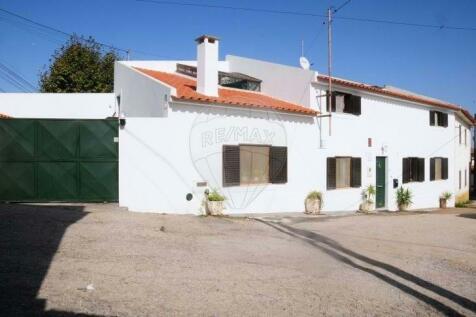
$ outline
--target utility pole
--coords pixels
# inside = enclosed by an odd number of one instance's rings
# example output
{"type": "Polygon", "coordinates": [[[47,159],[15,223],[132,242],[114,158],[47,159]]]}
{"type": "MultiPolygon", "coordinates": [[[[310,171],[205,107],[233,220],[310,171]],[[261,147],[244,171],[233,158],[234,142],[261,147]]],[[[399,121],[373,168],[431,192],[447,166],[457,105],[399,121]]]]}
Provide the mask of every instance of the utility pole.
{"type": "Polygon", "coordinates": [[[127,49],[126,53],[127,55],[127,61],[131,60],[130,59],[130,49],[127,49]]]}
{"type": "Polygon", "coordinates": [[[329,7],[328,10],[328,24],[327,22],[328,28],[328,87],[329,85],[328,92],[328,96],[329,122],[329,136],[331,136],[331,132],[332,110],[332,82],[331,78],[332,64],[332,7],[329,7]]]}

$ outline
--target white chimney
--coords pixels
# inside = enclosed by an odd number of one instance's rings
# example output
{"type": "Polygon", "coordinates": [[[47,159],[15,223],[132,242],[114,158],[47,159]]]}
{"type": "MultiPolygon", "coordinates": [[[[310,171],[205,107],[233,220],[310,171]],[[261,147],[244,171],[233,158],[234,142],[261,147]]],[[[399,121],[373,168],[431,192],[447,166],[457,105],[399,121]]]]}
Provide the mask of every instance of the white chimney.
{"type": "Polygon", "coordinates": [[[213,36],[203,35],[196,39],[197,44],[197,92],[209,96],[218,96],[218,51],[219,39],[213,36]]]}

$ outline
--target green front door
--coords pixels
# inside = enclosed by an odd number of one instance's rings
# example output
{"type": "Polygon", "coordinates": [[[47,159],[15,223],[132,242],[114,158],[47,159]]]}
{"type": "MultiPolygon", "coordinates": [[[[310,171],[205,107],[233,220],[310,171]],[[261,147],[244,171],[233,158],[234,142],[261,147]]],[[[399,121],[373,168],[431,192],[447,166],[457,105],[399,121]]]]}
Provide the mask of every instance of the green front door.
{"type": "Polygon", "coordinates": [[[385,207],[385,203],[386,181],[386,158],[384,157],[377,157],[376,160],[376,208],[381,208],[385,207]]]}
{"type": "Polygon", "coordinates": [[[118,200],[118,125],[117,120],[64,120],[42,119],[0,119],[0,201],[17,201],[40,202],[56,201],[71,202],[109,202],[118,200]]]}

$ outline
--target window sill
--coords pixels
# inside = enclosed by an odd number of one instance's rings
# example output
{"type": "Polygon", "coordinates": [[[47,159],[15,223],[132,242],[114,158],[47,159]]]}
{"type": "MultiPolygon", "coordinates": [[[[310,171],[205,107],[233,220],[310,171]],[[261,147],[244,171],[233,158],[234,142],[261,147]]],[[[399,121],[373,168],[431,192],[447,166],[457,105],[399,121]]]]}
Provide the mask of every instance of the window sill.
{"type": "Polygon", "coordinates": [[[244,188],[256,186],[257,187],[264,187],[270,185],[286,185],[287,183],[287,182],[285,183],[259,183],[249,184],[231,185],[222,185],[224,189],[225,188],[244,188]]]}
{"type": "Polygon", "coordinates": [[[346,116],[359,117],[362,115],[360,114],[355,114],[343,112],[327,112],[328,114],[342,116],[340,115],[346,116]]]}
{"type": "Polygon", "coordinates": [[[359,187],[345,187],[330,189],[325,189],[328,191],[337,191],[344,190],[355,189],[359,189],[363,187],[361,186],[359,187]]]}

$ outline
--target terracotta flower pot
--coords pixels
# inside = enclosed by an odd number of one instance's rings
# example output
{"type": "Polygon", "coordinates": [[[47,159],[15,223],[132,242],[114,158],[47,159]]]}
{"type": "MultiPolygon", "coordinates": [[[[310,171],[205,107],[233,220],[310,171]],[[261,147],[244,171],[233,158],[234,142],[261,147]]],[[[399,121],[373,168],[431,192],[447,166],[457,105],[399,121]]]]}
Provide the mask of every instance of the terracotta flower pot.
{"type": "Polygon", "coordinates": [[[439,201],[440,208],[445,209],[447,208],[447,200],[444,198],[440,198],[439,201]]]}
{"type": "Polygon", "coordinates": [[[313,199],[307,198],[305,201],[305,213],[310,214],[320,214],[320,205],[321,203],[319,199],[313,199]]]}
{"type": "Polygon", "coordinates": [[[400,211],[406,211],[408,207],[408,205],[406,204],[400,204],[402,205],[398,205],[399,212],[400,211]]]}
{"type": "Polygon", "coordinates": [[[222,201],[207,201],[206,208],[207,206],[207,215],[217,216],[219,215],[223,215],[224,206],[224,202],[222,201]]]}

